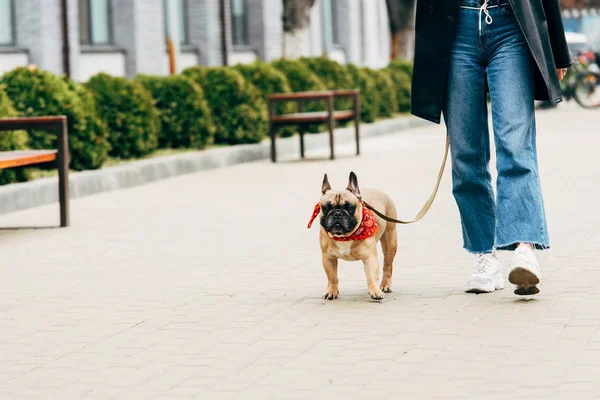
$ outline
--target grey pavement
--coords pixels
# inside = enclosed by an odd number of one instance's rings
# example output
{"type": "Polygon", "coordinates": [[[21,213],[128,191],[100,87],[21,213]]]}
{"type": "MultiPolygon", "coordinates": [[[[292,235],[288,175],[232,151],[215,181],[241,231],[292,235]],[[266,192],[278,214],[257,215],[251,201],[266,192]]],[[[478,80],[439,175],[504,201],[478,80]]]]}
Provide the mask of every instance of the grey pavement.
{"type": "MultiPolygon", "coordinates": [[[[327,282],[320,263],[317,227],[305,228],[319,194],[322,175],[327,172],[334,187],[344,187],[350,169],[357,173],[361,186],[382,188],[394,199],[402,217],[412,217],[430,192],[443,151],[444,129],[437,125],[364,141],[364,155],[353,158],[351,145],[339,147],[340,158],[333,163],[324,159],[326,151],[307,154],[313,159],[302,162],[290,159],[275,165],[264,161],[186,175],[143,186],[77,199],[72,202],[72,228],[0,231],[0,399],[371,399],[556,398],[600,398],[600,265],[597,261],[600,244],[598,203],[600,114],[567,105],[537,115],[542,184],[549,222],[552,251],[540,253],[544,275],[540,295],[529,300],[515,296],[510,288],[488,295],[463,294],[461,287],[471,268],[471,257],[462,249],[458,213],[450,192],[450,175],[446,173],[439,196],[430,214],[420,223],[398,228],[399,246],[394,275],[394,292],[379,303],[369,300],[362,264],[341,262],[339,300],[321,301],[327,282]]],[[[56,204],[0,216],[0,226],[51,225],[59,222],[56,204]]]]}

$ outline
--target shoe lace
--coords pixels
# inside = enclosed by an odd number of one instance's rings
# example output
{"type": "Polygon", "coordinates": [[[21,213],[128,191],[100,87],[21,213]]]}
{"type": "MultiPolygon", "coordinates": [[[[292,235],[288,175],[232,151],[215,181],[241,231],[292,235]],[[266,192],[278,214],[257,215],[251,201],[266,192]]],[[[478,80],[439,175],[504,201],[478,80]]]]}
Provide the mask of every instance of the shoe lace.
{"type": "Polygon", "coordinates": [[[491,256],[487,254],[480,254],[475,262],[474,273],[478,274],[489,273],[489,272],[492,268],[492,263],[491,256]]]}

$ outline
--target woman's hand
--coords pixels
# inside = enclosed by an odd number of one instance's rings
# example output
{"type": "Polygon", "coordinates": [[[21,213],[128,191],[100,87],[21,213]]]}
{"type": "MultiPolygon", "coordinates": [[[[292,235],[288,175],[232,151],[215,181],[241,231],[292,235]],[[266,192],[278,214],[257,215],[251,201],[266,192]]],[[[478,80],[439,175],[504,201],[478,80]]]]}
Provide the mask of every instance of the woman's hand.
{"type": "Polygon", "coordinates": [[[557,69],[557,72],[559,80],[562,81],[562,80],[566,74],[567,70],[567,68],[559,68],[561,69],[557,69]]]}

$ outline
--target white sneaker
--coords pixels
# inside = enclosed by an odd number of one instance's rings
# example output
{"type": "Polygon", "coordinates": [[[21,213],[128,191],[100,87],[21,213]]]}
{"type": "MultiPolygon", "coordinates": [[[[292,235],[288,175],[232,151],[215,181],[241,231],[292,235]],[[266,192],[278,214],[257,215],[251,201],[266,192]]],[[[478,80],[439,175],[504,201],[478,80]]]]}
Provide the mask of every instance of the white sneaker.
{"type": "Polygon", "coordinates": [[[499,260],[490,254],[480,254],[474,264],[474,269],[472,274],[465,284],[465,291],[469,293],[490,293],[504,288],[504,280],[503,280],[501,264],[499,260]]]}
{"type": "Polygon", "coordinates": [[[539,284],[541,275],[538,261],[533,251],[529,247],[521,246],[515,250],[511,270],[509,274],[509,282],[517,286],[514,293],[518,295],[533,295],[539,293],[537,286],[539,284]]]}

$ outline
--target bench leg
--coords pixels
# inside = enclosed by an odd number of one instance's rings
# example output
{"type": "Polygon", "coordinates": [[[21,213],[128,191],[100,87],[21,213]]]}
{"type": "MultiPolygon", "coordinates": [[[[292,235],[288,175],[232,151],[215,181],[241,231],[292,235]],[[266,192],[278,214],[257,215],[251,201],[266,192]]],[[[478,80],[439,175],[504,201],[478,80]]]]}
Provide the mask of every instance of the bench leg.
{"type": "Polygon", "coordinates": [[[59,185],[60,224],[61,227],[66,227],[70,225],[69,214],[69,184],[68,180],[69,164],[69,158],[68,135],[66,121],[62,121],[57,130],[58,144],[58,152],[57,159],[58,163],[59,185]]]}
{"type": "Polygon", "coordinates": [[[354,107],[355,129],[356,151],[356,155],[360,155],[360,98],[358,94],[355,96],[354,107]]]}
{"type": "Polygon", "coordinates": [[[270,125],[269,131],[271,139],[271,159],[274,164],[277,160],[276,149],[276,142],[275,144],[276,138],[275,129],[273,125],[270,125]]]}
{"type": "Polygon", "coordinates": [[[334,132],[335,128],[334,109],[334,100],[333,96],[328,99],[328,123],[330,142],[330,159],[333,160],[335,159],[334,146],[334,132]]]}
{"type": "MultiPolygon", "coordinates": [[[[305,154],[304,131],[304,127],[303,125],[299,125],[300,144],[300,148],[301,158],[303,159],[305,158],[305,154]]],[[[305,104],[301,99],[298,103],[298,112],[300,113],[304,113],[305,111],[305,104]]]]}
{"type": "Polygon", "coordinates": [[[305,151],[304,134],[304,130],[302,127],[299,129],[300,143],[300,154],[302,159],[306,158],[305,157],[305,151]]]}

